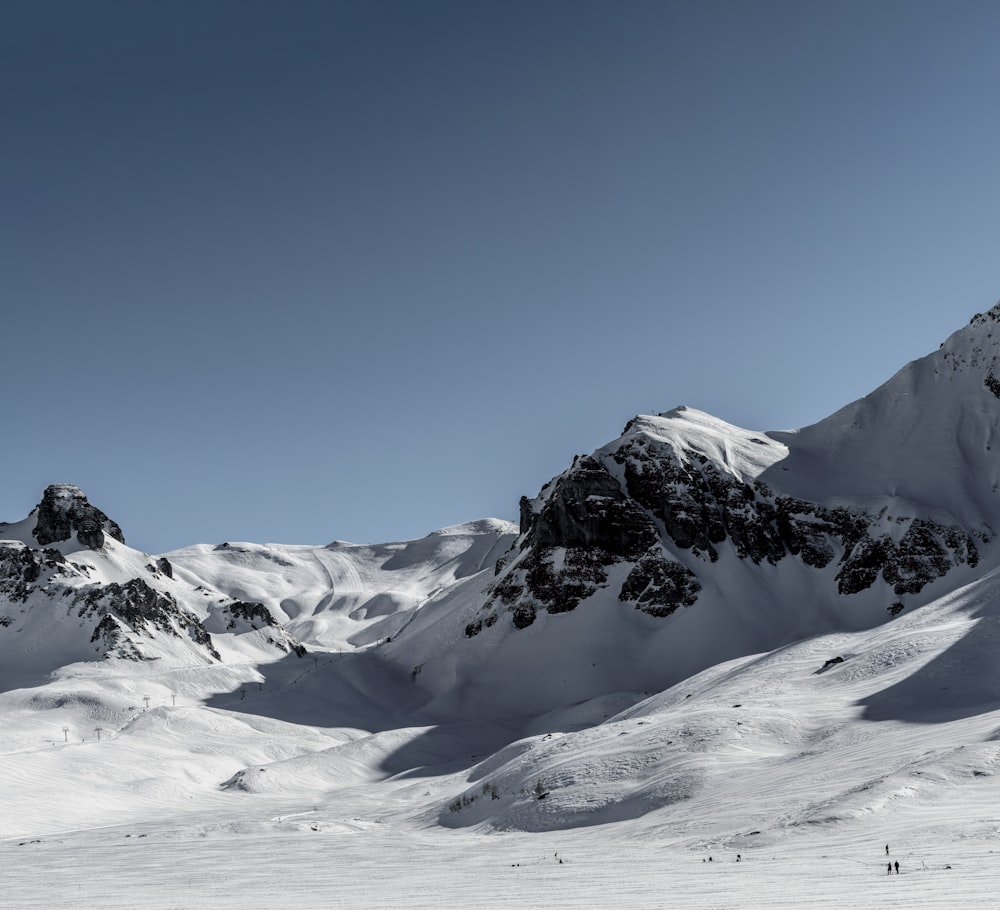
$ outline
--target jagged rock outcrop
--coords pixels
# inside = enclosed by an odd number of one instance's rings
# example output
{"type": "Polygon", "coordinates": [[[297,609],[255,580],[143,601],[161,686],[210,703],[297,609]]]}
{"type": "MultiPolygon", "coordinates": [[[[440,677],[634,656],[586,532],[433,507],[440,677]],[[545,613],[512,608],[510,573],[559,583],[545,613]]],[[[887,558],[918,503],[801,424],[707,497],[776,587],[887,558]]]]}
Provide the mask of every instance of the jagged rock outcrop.
{"type": "Polygon", "coordinates": [[[282,651],[294,653],[297,657],[303,657],[307,652],[306,647],[284,629],[263,603],[257,602],[233,601],[217,611],[217,619],[224,622],[227,631],[239,634],[254,631],[264,631],[268,642],[282,651]]]}
{"type": "Polygon", "coordinates": [[[170,593],[155,590],[140,578],[134,578],[124,584],[112,583],[84,590],[77,594],[73,602],[81,615],[97,615],[102,616],[91,637],[92,642],[101,642],[107,654],[132,659],[143,659],[134,636],[149,636],[157,631],[179,638],[184,634],[216,660],[221,658],[202,622],[190,611],[180,606],[170,593]]]}
{"type": "Polygon", "coordinates": [[[47,487],[36,510],[36,524],[32,534],[41,546],[69,540],[74,536],[81,545],[89,549],[99,549],[104,543],[106,534],[124,544],[125,540],[121,528],[104,513],[89,503],[84,492],[72,484],[54,484],[47,487]]]}
{"type": "Polygon", "coordinates": [[[66,561],[62,554],[53,549],[38,550],[11,542],[3,542],[0,546],[0,594],[12,602],[24,602],[30,594],[43,571],[49,569],[57,571],[65,565],[66,561]]]}
{"type": "Polygon", "coordinates": [[[918,593],[924,586],[959,565],[977,566],[979,553],[972,534],[962,529],[907,515],[870,514],[861,509],[826,508],[788,496],[777,496],[759,480],[753,485],[724,473],[702,453],[686,452],[680,455],[670,446],[641,436],[626,441],[611,457],[623,470],[629,496],[661,521],[667,536],[677,547],[714,562],[718,557],[717,545],[729,540],[740,559],[775,565],[791,554],[813,568],[824,568],[842,553],[837,577],[839,594],[854,594],[871,587],[880,577],[899,595],[918,593]],[[889,523],[905,529],[900,537],[877,529],[889,523]]]}
{"type": "MultiPolygon", "coordinates": [[[[818,571],[833,565],[836,594],[853,596],[882,581],[896,597],[919,594],[925,587],[959,566],[977,567],[980,543],[991,539],[988,530],[972,531],[912,514],[867,511],[859,507],[829,507],[775,492],[758,477],[743,478],[698,448],[678,445],[676,438],[658,436],[656,418],[638,418],[627,425],[623,437],[593,456],[578,456],[569,470],[545,486],[536,500],[521,500],[521,532],[515,548],[496,564],[496,577],[480,615],[464,629],[470,638],[493,626],[504,613],[517,630],[532,625],[540,611],[556,614],[572,611],[584,600],[611,584],[611,567],[629,567],[616,598],[654,616],[665,617],[696,602],[724,548],[747,564],[777,566],[790,558],[818,571]]],[[[761,438],[748,436],[738,443],[748,447],[771,445],[761,438]]]]}
{"type": "Polygon", "coordinates": [[[507,608],[516,629],[532,625],[539,610],[560,614],[574,610],[582,600],[609,584],[609,567],[624,563],[634,564],[619,592],[619,600],[635,602],[638,610],[665,617],[681,606],[692,604],[700,586],[693,574],[663,551],[656,525],[647,511],[626,495],[606,467],[594,457],[581,456],[558,481],[536,511],[522,502],[520,555],[513,560],[505,559],[484,609],[488,616],[467,626],[465,635],[472,637],[495,623],[498,610],[507,608]]]}

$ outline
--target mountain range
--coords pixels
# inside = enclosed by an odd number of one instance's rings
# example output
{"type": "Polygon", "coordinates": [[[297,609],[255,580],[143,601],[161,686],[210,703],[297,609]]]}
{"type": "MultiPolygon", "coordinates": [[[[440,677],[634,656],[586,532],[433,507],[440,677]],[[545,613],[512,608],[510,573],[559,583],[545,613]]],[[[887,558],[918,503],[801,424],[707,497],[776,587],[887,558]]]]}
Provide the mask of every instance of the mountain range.
{"type": "Polygon", "coordinates": [[[129,548],[124,531],[72,484],[51,484],[29,517],[0,525],[0,745],[9,768],[2,833],[8,836],[163,818],[190,819],[194,810],[240,815],[308,804],[338,818],[347,790],[399,824],[487,831],[552,831],[616,823],[690,848],[769,849],[804,829],[940,826],[942,799],[986,831],[1000,750],[1000,676],[994,656],[1000,630],[1000,304],[872,392],[810,427],[778,433],[742,429],[685,405],[628,420],[618,438],[583,456],[520,503],[519,525],[487,518],[440,530],[416,540],[381,544],[280,545],[225,541],[151,555],[129,548]]]}

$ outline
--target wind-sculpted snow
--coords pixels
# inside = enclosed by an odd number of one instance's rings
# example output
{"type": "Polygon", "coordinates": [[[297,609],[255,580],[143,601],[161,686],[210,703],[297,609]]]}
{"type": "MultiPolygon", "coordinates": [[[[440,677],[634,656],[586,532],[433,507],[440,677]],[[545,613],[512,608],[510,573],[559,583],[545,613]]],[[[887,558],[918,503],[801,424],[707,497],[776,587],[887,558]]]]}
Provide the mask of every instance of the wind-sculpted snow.
{"type": "Polygon", "coordinates": [[[489,570],[514,539],[516,530],[507,522],[484,520],[441,530],[416,540],[374,545],[360,545],[338,542],[322,547],[228,543],[213,547],[202,544],[169,554],[175,576],[208,591],[217,591],[236,601],[261,603],[282,627],[308,646],[347,648],[365,646],[394,635],[412,619],[417,609],[464,579],[489,570]]]}

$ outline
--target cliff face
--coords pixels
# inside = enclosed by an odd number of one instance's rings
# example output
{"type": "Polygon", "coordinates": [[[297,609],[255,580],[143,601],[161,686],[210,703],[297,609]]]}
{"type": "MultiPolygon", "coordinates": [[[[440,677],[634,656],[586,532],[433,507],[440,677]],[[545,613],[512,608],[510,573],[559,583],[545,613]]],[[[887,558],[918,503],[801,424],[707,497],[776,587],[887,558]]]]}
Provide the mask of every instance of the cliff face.
{"type": "MultiPolygon", "coordinates": [[[[651,513],[623,490],[619,482],[598,459],[587,456],[577,458],[570,470],[560,477],[545,498],[537,501],[537,512],[528,503],[522,511],[520,554],[509,566],[498,566],[500,575],[485,606],[486,618],[480,621],[493,626],[501,610],[509,612],[515,628],[531,626],[539,609],[558,614],[571,611],[584,599],[609,585],[609,569],[626,566],[630,569],[620,587],[618,600],[633,602],[641,611],[665,617],[679,607],[694,603],[700,586],[695,576],[665,551],[658,529],[651,513]]],[[[482,629],[471,626],[466,633],[472,636],[482,629]]]]}
{"type": "Polygon", "coordinates": [[[120,527],[103,512],[90,504],[82,490],[71,484],[54,484],[46,488],[41,501],[35,511],[37,519],[32,534],[41,546],[70,540],[74,535],[83,548],[98,549],[104,545],[105,533],[124,544],[125,540],[120,527]]]}

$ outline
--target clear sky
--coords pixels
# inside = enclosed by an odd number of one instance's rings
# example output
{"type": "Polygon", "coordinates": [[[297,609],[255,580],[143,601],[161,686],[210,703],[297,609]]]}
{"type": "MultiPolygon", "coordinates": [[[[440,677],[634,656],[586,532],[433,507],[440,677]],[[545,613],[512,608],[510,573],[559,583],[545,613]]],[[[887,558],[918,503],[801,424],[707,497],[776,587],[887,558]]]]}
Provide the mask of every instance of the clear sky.
{"type": "Polygon", "coordinates": [[[812,423],[875,387],[1000,298],[1000,3],[971,0],[689,0],[357,0],[6,0],[0,6],[0,342],[4,421],[0,519],[20,520],[50,482],[75,482],[121,525],[130,544],[151,552],[221,540],[298,543],[395,541],[487,515],[515,519],[518,498],[618,434],[631,415],[688,404],[754,430],[789,428],[812,423]]]}

